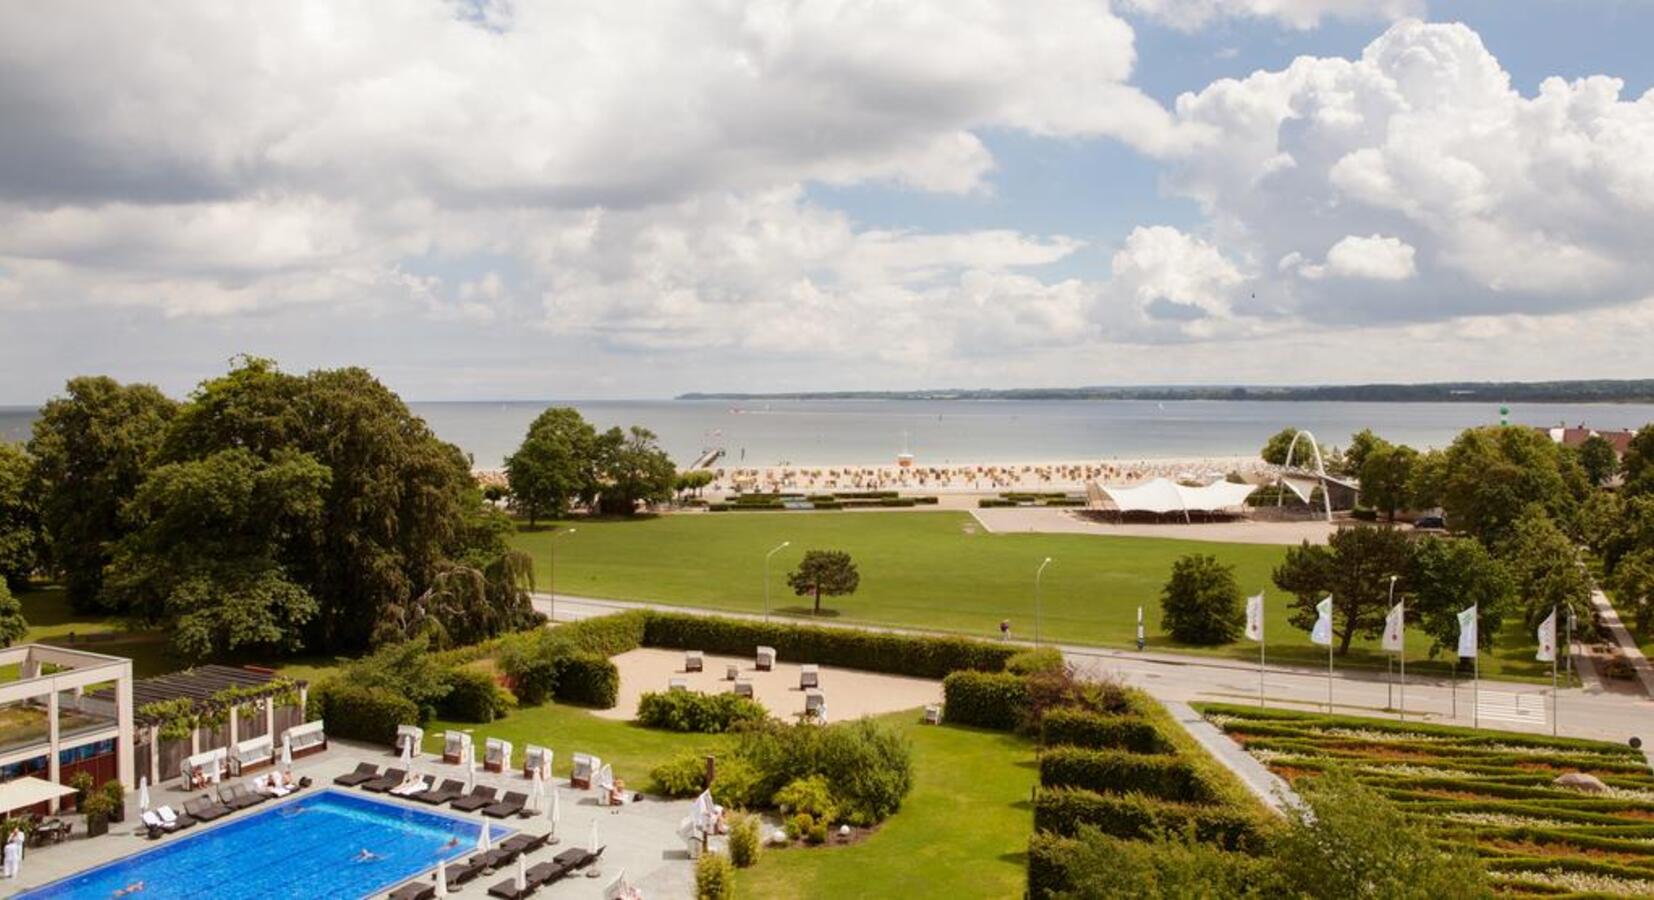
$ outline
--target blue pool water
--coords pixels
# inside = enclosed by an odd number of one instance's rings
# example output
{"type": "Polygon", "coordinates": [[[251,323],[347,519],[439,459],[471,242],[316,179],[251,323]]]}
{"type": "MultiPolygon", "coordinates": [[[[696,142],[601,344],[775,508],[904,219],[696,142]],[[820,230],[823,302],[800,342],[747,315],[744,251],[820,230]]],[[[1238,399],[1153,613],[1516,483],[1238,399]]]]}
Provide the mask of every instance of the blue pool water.
{"type": "MultiPolygon", "coordinates": [[[[162,838],[160,846],[24,893],[21,898],[108,898],[125,887],[142,881],[144,890],[131,896],[135,900],[172,898],[340,898],[377,896],[438,864],[473,853],[483,823],[451,815],[415,809],[330,789],[266,803],[251,815],[217,827],[203,823],[182,834],[162,838]],[[353,860],[365,848],[381,858],[366,863],[353,860]]],[[[513,831],[495,824],[489,835],[496,842],[513,831]]]]}

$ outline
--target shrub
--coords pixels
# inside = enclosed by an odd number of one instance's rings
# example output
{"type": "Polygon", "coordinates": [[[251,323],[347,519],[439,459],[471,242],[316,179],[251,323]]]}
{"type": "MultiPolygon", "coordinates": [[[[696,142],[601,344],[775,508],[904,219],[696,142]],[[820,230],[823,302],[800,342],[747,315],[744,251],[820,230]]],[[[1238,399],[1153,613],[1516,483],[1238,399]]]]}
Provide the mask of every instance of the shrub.
{"type": "Polygon", "coordinates": [[[759,722],[768,717],[765,708],[755,700],[729,693],[713,694],[685,691],[647,692],[640,698],[637,713],[637,721],[644,726],[682,732],[721,733],[740,725],[759,722]]]}
{"type": "Polygon", "coordinates": [[[790,817],[785,821],[784,830],[789,839],[796,840],[807,834],[814,824],[813,818],[807,813],[800,813],[790,817]]]}
{"type": "Polygon", "coordinates": [[[1043,900],[1066,891],[1070,886],[1067,869],[1069,858],[1078,852],[1079,844],[1076,840],[1049,833],[1036,832],[1030,840],[1028,854],[1028,896],[1034,900],[1043,900]]]}
{"type": "Polygon", "coordinates": [[[651,614],[645,610],[634,610],[608,615],[584,619],[561,626],[546,632],[555,642],[565,644],[575,649],[599,654],[609,657],[643,646],[646,626],[651,614]]]}
{"type": "Polygon", "coordinates": [[[1213,555],[1193,554],[1182,557],[1174,563],[1171,575],[1162,592],[1162,624],[1175,640],[1191,644],[1210,645],[1232,642],[1239,636],[1244,620],[1241,593],[1234,576],[1234,568],[1220,563],[1213,555]]]}
{"type": "Polygon", "coordinates": [[[1120,684],[1111,680],[1093,681],[1080,680],[1068,667],[1053,671],[1039,672],[1026,677],[1027,700],[1020,726],[1029,733],[1037,734],[1039,725],[1047,711],[1059,708],[1072,708],[1108,714],[1122,714],[1134,711],[1132,694],[1120,684]]]}
{"type": "Polygon", "coordinates": [[[1046,787],[1078,787],[1100,792],[1122,793],[1137,790],[1157,798],[1184,802],[1203,803],[1214,802],[1217,797],[1202,775],[1189,761],[1177,756],[1139,754],[1114,750],[1093,750],[1070,747],[1058,747],[1045,751],[1039,758],[1040,784],[1046,787]]]}
{"type": "Polygon", "coordinates": [[[755,795],[759,781],[759,772],[748,762],[736,755],[718,759],[715,780],[711,788],[715,802],[728,808],[746,809],[762,805],[764,798],[756,798],[755,795]]]}
{"type": "Polygon", "coordinates": [[[454,721],[477,723],[488,723],[508,712],[511,706],[511,697],[488,673],[460,667],[449,674],[450,691],[438,703],[438,709],[442,717],[454,721]]]}
{"type": "Polygon", "coordinates": [[[1043,647],[1021,651],[1008,658],[1005,664],[1005,671],[1017,675],[1027,675],[1044,672],[1060,671],[1065,665],[1061,651],[1054,648],[1043,647]]]}
{"type": "Polygon", "coordinates": [[[1047,711],[1041,721],[1041,741],[1046,747],[1067,745],[1097,749],[1116,749],[1145,754],[1163,754],[1172,752],[1173,747],[1152,724],[1137,716],[1101,714],[1074,708],[1057,708],[1047,711]]]}
{"type": "MultiPolygon", "coordinates": [[[[1087,828],[1071,843],[1058,845],[1056,866],[1061,870],[1061,882],[1069,895],[1097,898],[1207,898],[1213,900],[1271,895],[1263,891],[1270,876],[1269,862],[1207,846],[1186,835],[1170,834],[1152,836],[1146,841],[1124,840],[1087,828]]],[[[1301,895],[1320,897],[1426,896],[1430,895],[1347,895],[1316,892],[1301,895]]],[[[1031,867],[1029,890],[1033,891],[1031,867]]]]}
{"type": "Polygon", "coordinates": [[[577,651],[557,659],[555,697],[560,702],[605,709],[614,707],[617,703],[620,679],[617,666],[603,654],[589,651],[577,651]]]}
{"type": "Polygon", "coordinates": [[[504,641],[496,657],[497,666],[506,676],[519,703],[526,707],[539,706],[552,699],[556,691],[557,661],[548,651],[542,633],[512,636],[504,641]]]}
{"type": "Polygon", "coordinates": [[[734,897],[734,869],[728,857],[718,853],[704,853],[697,862],[695,873],[697,900],[729,900],[734,897]]]}
{"type": "Polygon", "coordinates": [[[1021,721],[1028,703],[1028,686],[1024,677],[1007,673],[960,671],[946,676],[943,684],[947,718],[950,723],[976,726],[1000,730],[1012,730],[1021,721]]]}
{"type": "Polygon", "coordinates": [[[703,755],[695,752],[678,755],[670,761],[654,767],[650,774],[657,791],[665,796],[676,798],[695,796],[705,788],[705,761],[703,755]]]}
{"type": "Polygon", "coordinates": [[[761,852],[761,820],[756,815],[743,815],[738,818],[730,830],[728,840],[729,855],[734,867],[745,868],[756,864],[761,852]]]}
{"type": "Polygon", "coordinates": [[[383,744],[392,744],[398,725],[421,721],[421,708],[406,696],[381,687],[363,687],[343,680],[329,679],[310,689],[308,719],[325,719],[329,735],[383,744]]]}
{"type": "Polygon", "coordinates": [[[1101,794],[1085,789],[1053,788],[1040,791],[1035,802],[1034,829],[1069,836],[1077,835],[1083,827],[1090,826],[1115,837],[1145,841],[1162,832],[1193,835],[1197,839],[1226,849],[1257,853],[1265,846],[1264,824],[1256,815],[1244,810],[1223,806],[1184,804],[1161,800],[1139,793],[1101,794]]]}
{"type": "Polygon", "coordinates": [[[867,719],[824,726],[770,722],[763,727],[743,733],[735,755],[751,764],[755,774],[750,796],[753,806],[774,804],[777,793],[794,780],[819,775],[830,785],[840,816],[855,825],[869,825],[882,820],[896,811],[913,784],[911,750],[905,738],[888,726],[867,719]]]}
{"type": "Polygon", "coordinates": [[[702,650],[709,653],[748,657],[758,645],[775,647],[781,659],[927,678],[941,678],[954,671],[964,669],[999,671],[1016,651],[1015,647],[964,638],[925,637],[847,629],[762,622],[651,611],[644,626],[644,646],[702,650]]]}
{"type": "Polygon", "coordinates": [[[818,775],[793,780],[774,795],[773,802],[784,811],[806,812],[819,821],[829,823],[837,819],[837,807],[826,779],[818,775]]]}
{"type": "Polygon", "coordinates": [[[828,836],[828,826],[826,822],[818,820],[806,833],[806,839],[809,844],[819,845],[825,843],[828,836]]]}

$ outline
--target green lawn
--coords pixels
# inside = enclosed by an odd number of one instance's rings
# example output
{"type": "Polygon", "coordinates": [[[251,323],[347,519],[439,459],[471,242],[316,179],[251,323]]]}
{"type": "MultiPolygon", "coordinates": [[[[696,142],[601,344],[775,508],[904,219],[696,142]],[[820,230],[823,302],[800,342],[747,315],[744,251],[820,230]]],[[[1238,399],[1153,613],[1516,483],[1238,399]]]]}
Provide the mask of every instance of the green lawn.
{"type": "Polygon", "coordinates": [[[902,728],[912,741],[916,784],[899,812],[866,840],[852,846],[766,850],[756,867],[736,873],[737,896],[748,898],[823,897],[1018,897],[1024,888],[1027,842],[1033,826],[1029,795],[1036,780],[1033,746],[1027,739],[1008,734],[954,726],[929,727],[918,725],[915,712],[885,716],[885,720],[902,728]]]}
{"type": "MultiPolygon", "coordinates": [[[[185,664],[169,655],[165,632],[155,629],[133,629],[119,617],[96,614],[78,613],[71,609],[60,586],[48,585],[26,590],[17,595],[30,630],[20,643],[42,643],[65,646],[132,659],[135,677],[151,677],[182,668],[185,664]]],[[[15,677],[15,667],[3,675],[7,679],[15,677]]]]}
{"type": "MultiPolygon", "coordinates": [[[[1160,629],[1159,594],[1176,557],[1204,552],[1234,566],[1244,592],[1268,588],[1266,632],[1272,661],[1324,664],[1324,650],[1309,643],[1307,633],[1287,625],[1287,596],[1270,587],[1270,574],[1285,552],[1281,546],[1073,534],[987,534],[967,512],[733,513],[569,522],[577,533],[556,536],[546,527],[520,529],[516,543],[534,557],[539,589],[602,598],[631,599],[750,612],[764,609],[764,553],[784,540],[792,545],[774,555],[770,572],[771,612],[807,617],[808,603],[789,592],[784,578],[807,549],[841,549],[852,553],[861,574],[860,589],[852,596],[825,600],[836,620],[996,636],[999,620],[1010,618],[1015,637],[1031,638],[1034,624],[1034,572],[1044,557],[1053,559],[1043,578],[1041,636],[1047,639],[1111,647],[1133,646],[1137,606],[1144,607],[1149,647],[1256,660],[1256,644],[1245,642],[1213,649],[1175,645],[1160,629]]],[[[1504,643],[1482,662],[1484,675],[1548,678],[1548,668],[1532,661],[1533,637],[1514,625],[1500,636],[1504,643]]],[[[1340,665],[1385,666],[1374,641],[1358,642],[1340,665]]],[[[1409,669],[1426,672],[1429,639],[1417,630],[1409,635],[1409,669]]]]}

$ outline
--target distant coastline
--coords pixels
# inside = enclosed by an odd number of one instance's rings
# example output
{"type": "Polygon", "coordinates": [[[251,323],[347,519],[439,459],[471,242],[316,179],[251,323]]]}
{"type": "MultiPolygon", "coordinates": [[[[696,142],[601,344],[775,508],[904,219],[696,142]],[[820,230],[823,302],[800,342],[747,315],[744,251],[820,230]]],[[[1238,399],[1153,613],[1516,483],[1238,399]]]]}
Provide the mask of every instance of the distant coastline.
{"type": "Polygon", "coordinates": [[[1442,382],[1415,384],[1309,385],[1297,386],[1196,385],[1184,386],[1091,386],[1070,388],[950,389],[895,391],[829,391],[768,393],[694,392],[677,395],[676,400],[756,401],[775,400],[822,401],[845,400],[967,400],[971,401],[1096,400],[1176,401],[1199,400],[1252,401],[1523,403],[1654,403],[1654,379],[1627,380],[1583,380],[1528,382],[1442,382]]]}

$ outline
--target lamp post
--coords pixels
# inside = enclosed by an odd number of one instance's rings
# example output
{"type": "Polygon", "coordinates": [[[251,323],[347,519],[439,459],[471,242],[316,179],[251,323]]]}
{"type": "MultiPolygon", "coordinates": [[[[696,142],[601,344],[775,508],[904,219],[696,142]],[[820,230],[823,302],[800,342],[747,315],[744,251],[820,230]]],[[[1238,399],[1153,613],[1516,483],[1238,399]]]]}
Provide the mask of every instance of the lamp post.
{"type": "Polygon", "coordinates": [[[763,615],[764,621],[768,622],[768,610],[770,602],[769,586],[770,582],[769,577],[770,561],[774,554],[790,545],[790,541],[784,541],[766,554],[764,561],[764,604],[763,615]]]}
{"type": "Polygon", "coordinates": [[[1041,593],[1041,580],[1044,570],[1052,561],[1051,557],[1046,557],[1036,571],[1035,584],[1035,609],[1034,642],[1037,648],[1040,644],[1041,593]]]}
{"type": "Polygon", "coordinates": [[[565,531],[553,533],[548,541],[548,553],[550,565],[548,572],[548,591],[550,599],[550,613],[548,617],[549,621],[555,623],[555,606],[556,602],[555,587],[555,577],[556,567],[555,554],[556,538],[563,535],[570,535],[576,532],[576,528],[570,528],[565,531]]]}

